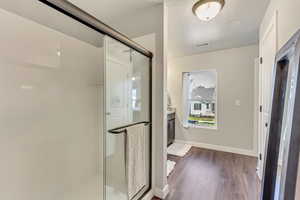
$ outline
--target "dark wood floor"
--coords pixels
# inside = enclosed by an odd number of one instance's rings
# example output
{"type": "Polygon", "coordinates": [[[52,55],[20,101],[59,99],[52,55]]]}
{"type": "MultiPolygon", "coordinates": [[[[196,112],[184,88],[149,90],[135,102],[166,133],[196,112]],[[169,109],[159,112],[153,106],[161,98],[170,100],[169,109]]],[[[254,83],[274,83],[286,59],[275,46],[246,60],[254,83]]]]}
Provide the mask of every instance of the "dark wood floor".
{"type": "MultiPolygon", "coordinates": [[[[193,147],[187,155],[183,158],[169,155],[168,159],[175,161],[177,163],[174,170],[168,179],[170,192],[166,199],[167,200],[257,200],[259,196],[259,181],[255,171],[256,167],[257,159],[252,157],[222,152],[207,150],[193,147]]],[[[159,198],[155,198],[152,200],[156,200],[159,198]]]]}

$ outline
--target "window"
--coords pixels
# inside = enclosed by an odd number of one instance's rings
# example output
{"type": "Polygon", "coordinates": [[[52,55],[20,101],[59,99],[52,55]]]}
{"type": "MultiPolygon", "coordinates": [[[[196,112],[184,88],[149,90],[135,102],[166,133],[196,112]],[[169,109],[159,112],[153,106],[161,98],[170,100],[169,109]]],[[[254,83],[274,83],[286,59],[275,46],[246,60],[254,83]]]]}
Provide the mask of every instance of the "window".
{"type": "Polygon", "coordinates": [[[195,103],[194,106],[194,110],[201,110],[202,105],[200,104],[202,103],[195,103]]]}
{"type": "Polygon", "coordinates": [[[189,127],[200,128],[208,128],[217,129],[217,112],[216,107],[217,99],[217,74],[215,70],[202,70],[195,72],[187,72],[183,73],[183,92],[184,122],[185,126],[189,127]]]}
{"type": "Polygon", "coordinates": [[[141,76],[139,72],[138,74],[134,74],[131,79],[132,87],[131,99],[132,101],[132,110],[135,111],[141,111],[141,98],[141,76]]]}

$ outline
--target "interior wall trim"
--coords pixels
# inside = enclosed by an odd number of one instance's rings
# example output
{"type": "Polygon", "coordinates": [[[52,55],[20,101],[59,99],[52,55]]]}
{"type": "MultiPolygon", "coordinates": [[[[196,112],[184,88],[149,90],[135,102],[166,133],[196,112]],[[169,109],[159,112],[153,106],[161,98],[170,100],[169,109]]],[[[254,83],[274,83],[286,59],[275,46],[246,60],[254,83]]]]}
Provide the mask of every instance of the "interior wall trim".
{"type": "Polygon", "coordinates": [[[175,143],[187,144],[192,146],[201,148],[206,149],[218,151],[231,153],[243,155],[254,157],[258,157],[257,152],[254,150],[250,150],[238,148],[230,147],[226,146],[216,145],[204,143],[195,142],[189,141],[179,140],[175,140],[175,143]]]}
{"type": "Polygon", "coordinates": [[[143,200],[152,200],[154,196],[153,191],[154,190],[150,190],[142,199],[143,200]]]}
{"type": "Polygon", "coordinates": [[[155,188],[155,190],[154,195],[159,198],[161,199],[165,199],[169,193],[169,186],[168,184],[163,187],[165,188],[160,189],[162,188],[155,188]]]}
{"type": "Polygon", "coordinates": [[[123,34],[109,26],[90,14],[81,9],[73,4],[66,0],[38,0],[41,2],[61,12],[91,28],[102,34],[104,34],[109,36],[128,46],[142,54],[150,58],[154,57],[153,56],[152,52],[151,52],[143,47],[137,43],[133,41],[123,34]]]}
{"type": "MultiPolygon", "coordinates": [[[[271,121],[266,143],[266,152],[262,185],[261,190],[262,191],[261,200],[265,200],[274,199],[275,196],[279,196],[279,199],[290,200],[294,200],[296,197],[296,188],[299,183],[297,179],[299,163],[300,147],[300,130],[299,126],[300,122],[300,75],[299,71],[300,65],[300,30],[298,30],[284,46],[277,53],[275,62],[276,70],[279,68],[288,68],[289,71],[287,77],[283,77],[282,80],[287,80],[289,90],[286,90],[280,94],[280,98],[278,98],[278,88],[283,87],[283,86],[274,87],[273,90],[274,96],[272,104],[272,112],[271,121]],[[287,118],[284,126],[285,138],[283,145],[284,151],[284,156],[282,160],[281,173],[280,180],[277,175],[278,169],[278,162],[281,143],[281,136],[283,131],[277,126],[283,122],[282,116],[287,118]],[[283,107],[277,105],[283,100],[287,102],[284,106],[286,113],[282,113],[277,109],[283,107]],[[280,130],[279,134],[277,130],[280,130]]],[[[281,75],[280,73],[276,74],[276,78],[281,75]]]]}

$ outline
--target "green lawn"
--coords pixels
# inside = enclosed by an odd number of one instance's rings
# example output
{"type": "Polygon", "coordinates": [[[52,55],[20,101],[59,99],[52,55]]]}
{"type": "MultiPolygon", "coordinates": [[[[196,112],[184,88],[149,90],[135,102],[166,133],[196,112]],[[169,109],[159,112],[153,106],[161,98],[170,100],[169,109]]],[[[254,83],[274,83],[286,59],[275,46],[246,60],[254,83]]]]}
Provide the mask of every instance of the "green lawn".
{"type": "Polygon", "coordinates": [[[214,121],[215,119],[214,118],[206,117],[195,117],[189,116],[189,120],[196,121],[214,121]]]}
{"type": "Polygon", "coordinates": [[[198,125],[213,126],[216,124],[215,118],[209,117],[197,117],[189,116],[189,121],[191,121],[196,122],[193,124],[198,125]]]}

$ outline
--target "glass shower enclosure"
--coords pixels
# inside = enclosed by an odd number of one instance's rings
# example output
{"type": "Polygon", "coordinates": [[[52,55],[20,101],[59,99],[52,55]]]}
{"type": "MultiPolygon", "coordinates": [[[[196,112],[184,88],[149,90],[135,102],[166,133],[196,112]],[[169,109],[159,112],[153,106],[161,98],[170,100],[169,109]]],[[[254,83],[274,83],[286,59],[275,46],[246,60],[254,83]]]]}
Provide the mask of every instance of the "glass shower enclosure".
{"type": "Polygon", "coordinates": [[[152,53],[69,2],[65,0],[29,0],[25,1],[9,0],[0,2],[0,19],[1,25],[0,44],[0,155],[4,162],[0,166],[0,199],[48,200],[139,200],[151,189],[151,91],[152,53]]]}
{"type": "Polygon", "coordinates": [[[150,59],[131,48],[109,37],[105,37],[104,41],[105,51],[105,142],[106,146],[105,151],[105,195],[107,200],[124,200],[139,199],[150,187],[150,160],[151,156],[150,152],[151,138],[150,121],[151,117],[150,112],[151,107],[150,94],[150,59]]]}

